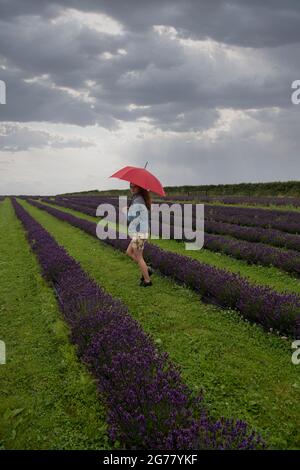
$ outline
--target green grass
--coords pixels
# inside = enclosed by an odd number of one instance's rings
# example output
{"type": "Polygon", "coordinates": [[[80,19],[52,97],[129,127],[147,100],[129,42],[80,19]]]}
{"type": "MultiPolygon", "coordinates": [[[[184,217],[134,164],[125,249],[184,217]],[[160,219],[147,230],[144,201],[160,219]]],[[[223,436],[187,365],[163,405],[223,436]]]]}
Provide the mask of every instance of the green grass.
{"type": "Polygon", "coordinates": [[[132,316],[138,320],[146,331],[150,333],[158,345],[169,353],[172,359],[181,366],[184,379],[195,390],[204,389],[207,406],[216,417],[222,415],[244,419],[261,432],[273,448],[300,448],[299,426],[300,412],[300,368],[291,363],[291,354],[290,343],[274,335],[269,335],[259,327],[243,321],[237,313],[223,310],[201,303],[197,294],[181,286],[177,285],[168,278],[155,275],[153,288],[142,289],[138,285],[139,274],[136,265],[122,253],[113,249],[87,234],[22,201],[23,206],[68,250],[69,254],[79,261],[84,269],[112,295],[121,299],[128,307],[132,316]]]}
{"type": "MultiPolygon", "coordinates": [[[[206,249],[186,251],[184,243],[172,240],[152,240],[152,243],[164,249],[193,258],[199,261],[237,274],[248,279],[251,283],[263,285],[271,288],[279,292],[291,292],[300,294],[300,284],[299,279],[288,273],[280,270],[274,267],[266,267],[261,265],[249,264],[245,261],[236,259],[228,255],[211,251],[206,249]]],[[[81,212],[59,206],[54,206],[59,210],[70,213],[78,217],[95,222],[100,222],[99,218],[87,215],[81,212]]],[[[53,204],[43,203],[53,208],[53,204]]]]}
{"type": "Polygon", "coordinates": [[[51,287],[41,277],[38,263],[25,238],[23,228],[15,216],[10,202],[8,198],[0,207],[0,339],[6,342],[7,356],[7,364],[0,366],[0,449],[110,449],[107,441],[104,409],[97,396],[95,384],[85,369],[78,361],[73,347],[69,342],[69,333],[58,309],[56,300],[51,287]]]}

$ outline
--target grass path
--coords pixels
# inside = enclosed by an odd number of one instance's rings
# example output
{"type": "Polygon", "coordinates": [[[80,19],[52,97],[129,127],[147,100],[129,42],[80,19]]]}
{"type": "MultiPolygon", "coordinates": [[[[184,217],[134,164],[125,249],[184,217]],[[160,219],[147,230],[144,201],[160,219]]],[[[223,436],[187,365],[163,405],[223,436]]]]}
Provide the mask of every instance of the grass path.
{"type": "Polygon", "coordinates": [[[0,339],[6,342],[7,356],[7,364],[0,366],[0,449],[108,449],[104,411],[97,397],[95,384],[78,361],[68,338],[68,331],[62,319],[52,290],[41,277],[38,263],[31,251],[24,234],[23,228],[15,215],[10,202],[7,198],[0,206],[0,339]]]}
{"type": "MultiPolygon", "coordinates": [[[[249,264],[245,261],[236,259],[226,254],[218,253],[205,249],[190,251],[185,250],[184,243],[172,240],[152,240],[152,243],[164,249],[193,258],[199,261],[240,275],[248,279],[250,282],[267,286],[279,292],[291,292],[300,294],[300,284],[299,279],[292,275],[277,268],[253,264],[249,264]]],[[[90,216],[81,212],[52,204],[42,203],[51,207],[55,206],[59,210],[70,213],[78,217],[95,222],[99,222],[99,218],[90,216]]]]}
{"type": "Polygon", "coordinates": [[[254,427],[263,433],[264,437],[276,448],[300,448],[299,428],[300,410],[300,368],[291,364],[291,352],[289,343],[274,336],[266,334],[261,328],[243,321],[238,314],[201,303],[197,294],[181,286],[177,285],[169,279],[156,275],[152,289],[141,289],[138,285],[138,274],[136,266],[124,254],[109,247],[89,235],[22,201],[22,205],[66,248],[70,255],[79,261],[84,269],[109,292],[123,301],[128,307],[131,313],[152,336],[159,345],[170,354],[171,358],[181,366],[184,378],[191,387],[204,388],[207,405],[212,413],[218,416],[223,415],[245,419],[254,427]]]}

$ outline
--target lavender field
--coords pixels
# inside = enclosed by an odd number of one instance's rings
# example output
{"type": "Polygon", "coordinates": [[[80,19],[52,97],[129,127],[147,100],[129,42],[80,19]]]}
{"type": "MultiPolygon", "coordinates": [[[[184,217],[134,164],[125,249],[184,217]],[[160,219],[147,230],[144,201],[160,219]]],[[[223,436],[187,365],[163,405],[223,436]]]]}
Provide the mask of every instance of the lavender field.
{"type": "MultiPolygon", "coordinates": [[[[99,240],[96,234],[97,223],[105,222],[95,214],[98,205],[106,202],[118,208],[118,198],[111,196],[68,196],[55,197],[24,196],[0,199],[0,220],[10,225],[19,236],[18,240],[12,237],[2,254],[2,262],[15,250],[18,276],[32,284],[30,296],[21,294],[30,307],[43,288],[43,296],[49,295],[53,320],[49,319],[40,302],[35,315],[40,326],[40,335],[45,330],[47,341],[60,341],[62,348],[73,348],[67,355],[73,376],[64,386],[61,402],[65,418],[61,421],[62,410],[56,416],[52,407],[47,405],[62,388],[60,366],[54,366],[46,389],[35,383],[41,407],[34,408],[34,402],[27,397],[23,407],[17,402],[12,405],[14,411],[4,419],[0,439],[4,448],[9,448],[15,440],[20,448],[25,444],[22,432],[11,433],[17,427],[21,430],[34,419],[41,424],[44,413],[53,420],[53,430],[44,430],[45,440],[37,433],[31,433],[28,447],[48,448],[46,442],[53,441],[52,447],[108,449],[112,448],[185,450],[192,449],[299,449],[299,369],[292,361],[292,342],[300,338],[300,218],[296,212],[272,209],[230,207],[226,205],[205,205],[205,246],[198,252],[185,251],[183,240],[150,240],[145,249],[145,258],[154,270],[154,286],[145,292],[138,287],[138,273],[132,262],[124,256],[129,240],[122,238],[99,240]],[[82,377],[81,367],[86,377],[79,388],[83,394],[88,389],[86,399],[76,398],[77,378],[82,377]],[[85,431],[85,441],[78,432],[78,422],[85,431]],[[35,266],[25,268],[25,261],[35,266]]],[[[4,378],[5,389],[10,390],[14,379],[22,376],[21,366],[4,378]]],[[[16,294],[4,308],[19,308],[18,283],[16,294]]],[[[109,224],[108,231],[122,231],[124,227],[109,224]]],[[[32,326],[25,316],[23,335],[32,326]]],[[[7,233],[2,231],[1,243],[4,248],[7,233]]],[[[55,345],[48,344],[49,356],[55,345]]],[[[173,229],[176,219],[171,217],[170,224],[173,229]]],[[[41,335],[37,341],[41,344],[46,340],[41,335]]]]}

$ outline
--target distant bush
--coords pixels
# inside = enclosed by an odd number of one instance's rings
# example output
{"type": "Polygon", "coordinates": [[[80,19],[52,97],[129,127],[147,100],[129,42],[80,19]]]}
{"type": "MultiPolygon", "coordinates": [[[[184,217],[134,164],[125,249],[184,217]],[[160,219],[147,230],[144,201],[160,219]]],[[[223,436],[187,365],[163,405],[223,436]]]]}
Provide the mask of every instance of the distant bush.
{"type": "Polygon", "coordinates": [[[300,181],[289,181],[285,182],[277,182],[255,183],[224,184],[214,185],[199,185],[169,186],[165,187],[166,194],[193,194],[210,196],[215,195],[230,195],[253,196],[291,196],[295,197],[300,196],[300,181]]]}

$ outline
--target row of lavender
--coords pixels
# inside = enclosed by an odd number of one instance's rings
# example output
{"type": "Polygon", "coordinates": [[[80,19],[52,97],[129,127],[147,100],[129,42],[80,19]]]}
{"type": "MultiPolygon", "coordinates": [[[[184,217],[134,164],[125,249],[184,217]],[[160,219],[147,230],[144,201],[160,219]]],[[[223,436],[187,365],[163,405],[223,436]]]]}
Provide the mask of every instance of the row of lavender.
{"type": "Polygon", "coordinates": [[[300,207],[300,198],[294,197],[276,197],[248,196],[210,196],[200,195],[189,193],[190,194],[167,195],[166,199],[172,201],[196,201],[202,203],[213,202],[233,205],[238,204],[243,205],[278,206],[289,206],[300,207]]]}
{"type": "Polygon", "coordinates": [[[209,219],[242,225],[277,229],[291,233],[296,233],[300,234],[300,212],[271,210],[265,209],[251,208],[231,207],[206,205],[206,217],[209,219]]]}
{"type": "MultiPolygon", "coordinates": [[[[263,216],[272,215],[272,218],[279,218],[285,220],[285,216],[292,217],[296,217],[296,220],[300,221],[300,212],[288,210],[276,209],[257,208],[247,207],[234,207],[220,206],[212,204],[206,204],[206,208],[207,207],[213,210],[219,208],[224,209],[225,213],[232,214],[255,214],[255,216],[263,216]]],[[[116,196],[56,196],[57,198],[62,199],[66,198],[75,201],[88,201],[90,205],[94,203],[97,204],[98,201],[107,200],[116,200],[119,198],[116,196]]],[[[165,199],[156,199],[155,202],[162,202],[167,201],[166,197],[165,199]]]]}
{"type": "MultiPolygon", "coordinates": [[[[205,219],[209,220],[253,227],[258,227],[270,229],[274,229],[285,232],[300,234],[300,212],[276,210],[256,208],[230,207],[205,204],[205,219]]],[[[57,197],[56,200],[67,200],[94,208],[104,201],[113,203],[117,201],[117,198],[111,197],[105,198],[97,196],[83,197],[57,197]]],[[[195,213],[195,205],[192,206],[195,213]]]]}
{"type": "MultiPolygon", "coordinates": [[[[300,297],[294,294],[281,294],[265,287],[254,285],[238,275],[210,266],[188,257],[164,250],[150,243],[145,248],[145,257],[152,266],[163,274],[172,277],[176,282],[186,285],[194,290],[207,300],[225,307],[239,310],[244,317],[261,325],[268,330],[272,328],[293,337],[300,337],[300,297]]],[[[96,223],[77,217],[53,207],[47,206],[36,201],[30,201],[31,204],[51,214],[57,218],[83,230],[96,238],[96,223]]],[[[117,249],[124,251],[129,241],[110,237],[104,241],[117,249]]]]}
{"type": "Polygon", "coordinates": [[[54,285],[62,312],[71,329],[73,342],[77,345],[78,354],[96,377],[99,390],[107,405],[109,433],[112,440],[118,439],[125,447],[133,449],[234,449],[246,449],[263,448],[265,445],[260,436],[249,430],[245,422],[222,418],[214,421],[206,411],[202,396],[194,396],[183,382],[178,369],[170,360],[168,355],[157,350],[150,336],[145,334],[138,323],[130,316],[125,306],[119,301],[114,299],[94,282],[41,225],[36,222],[14,199],[13,204],[17,215],[26,229],[31,246],[38,258],[42,268],[43,275],[54,285]]]}
{"type": "MultiPolygon", "coordinates": [[[[293,235],[276,230],[259,228],[245,227],[239,225],[216,221],[210,219],[206,208],[205,213],[205,248],[213,251],[222,252],[251,263],[260,264],[267,266],[275,266],[285,271],[298,275],[300,274],[300,256],[297,250],[300,251],[300,235],[293,235]],[[297,251],[283,251],[265,245],[268,244],[277,246],[297,251]],[[245,242],[238,242],[227,237],[228,235],[238,239],[245,240],[245,242]],[[217,235],[208,235],[210,234],[219,234],[217,235]]],[[[89,200],[85,201],[83,197],[81,200],[77,200],[80,204],[77,208],[78,209],[90,215],[95,215],[95,208],[97,203],[101,203],[99,199],[90,206],[89,200]]],[[[68,206],[76,209],[76,201],[72,198],[58,199],[54,200],[59,204],[63,205],[67,202],[68,206]]],[[[102,203],[108,203],[113,204],[117,208],[117,199],[111,198],[102,199],[102,203]]],[[[171,213],[170,218],[171,229],[174,224],[174,217],[171,213]]],[[[193,228],[195,229],[195,223],[193,228]]]]}
{"type": "MultiPolygon", "coordinates": [[[[300,235],[283,232],[283,231],[270,228],[254,227],[219,221],[209,218],[205,223],[205,228],[206,232],[211,233],[228,235],[251,242],[259,242],[300,251],[300,235]]],[[[116,204],[117,198],[89,197],[80,197],[59,198],[54,198],[58,203],[62,201],[67,201],[70,203],[76,203],[89,208],[89,215],[95,215],[95,210],[100,203],[107,203],[116,204]]],[[[289,217],[293,215],[290,212],[289,217]]],[[[298,224],[298,219],[296,221],[298,224]]]]}
{"type": "MultiPolygon", "coordinates": [[[[228,235],[238,239],[242,239],[251,242],[258,242],[294,250],[300,251],[300,235],[294,235],[277,230],[258,228],[260,227],[246,227],[231,223],[219,222],[205,218],[205,232],[210,233],[228,235]]],[[[109,198],[92,198],[84,197],[80,198],[68,197],[57,197],[53,198],[49,197],[42,197],[41,200],[47,203],[54,203],[62,207],[67,207],[71,209],[77,210],[91,216],[96,216],[96,209],[99,204],[112,204],[117,210],[118,206],[118,198],[111,197],[109,198]]],[[[173,225],[174,221],[173,213],[170,213],[170,224],[173,225]]],[[[195,225],[193,227],[195,230],[195,225]]]]}
{"type": "MultiPolygon", "coordinates": [[[[216,252],[220,252],[234,257],[238,259],[244,260],[251,264],[260,264],[268,267],[273,266],[297,276],[300,276],[300,253],[293,250],[284,251],[278,248],[275,248],[264,243],[237,240],[227,237],[228,231],[224,229],[225,235],[219,235],[209,234],[220,223],[206,220],[205,227],[204,248],[216,252]]],[[[70,198],[56,198],[54,202],[57,205],[83,212],[88,215],[95,216],[95,209],[88,206],[79,204],[75,202],[70,198]]],[[[170,234],[172,239],[174,225],[174,218],[172,214],[171,219],[170,234]]],[[[107,199],[102,202],[111,202],[117,209],[118,201],[113,199],[107,199]]],[[[235,228],[231,233],[233,236],[238,230],[239,226],[235,226],[235,228]]],[[[292,236],[297,239],[300,246],[300,237],[292,236]]],[[[44,198],[45,203],[52,201],[44,198]]],[[[232,224],[227,224],[230,228],[232,224]]]]}
{"type": "MultiPolygon", "coordinates": [[[[167,195],[165,199],[167,201],[190,201],[202,203],[218,203],[232,205],[276,206],[282,207],[287,206],[300,207],[300,197],[293,197],[251,196],[208,196],[190,193],[190,194],[167,195]]],[[[83,198],[102,197],[106,198],[111,196],[66,196],[72,198],[83,198]]]]}

